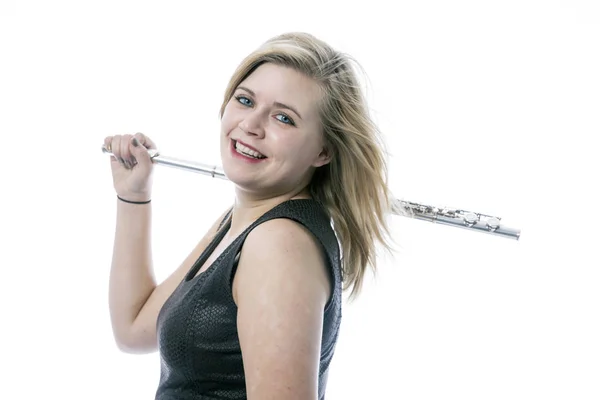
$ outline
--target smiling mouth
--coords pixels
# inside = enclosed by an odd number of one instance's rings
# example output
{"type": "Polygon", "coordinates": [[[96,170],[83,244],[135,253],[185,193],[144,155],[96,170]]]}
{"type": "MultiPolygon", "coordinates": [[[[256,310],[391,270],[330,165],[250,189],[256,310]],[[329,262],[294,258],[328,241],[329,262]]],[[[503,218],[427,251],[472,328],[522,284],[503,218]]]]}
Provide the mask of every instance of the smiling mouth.
{"type": "Polygon", "coordinates": [[[267,158],[267,157],[260,153],[256,151],[251,149],[235,140],[231,139],[233,140],[233,146],[235,151],[240,154],[244,155],[244,156],[256,159],[263,159],[267,158]]]}

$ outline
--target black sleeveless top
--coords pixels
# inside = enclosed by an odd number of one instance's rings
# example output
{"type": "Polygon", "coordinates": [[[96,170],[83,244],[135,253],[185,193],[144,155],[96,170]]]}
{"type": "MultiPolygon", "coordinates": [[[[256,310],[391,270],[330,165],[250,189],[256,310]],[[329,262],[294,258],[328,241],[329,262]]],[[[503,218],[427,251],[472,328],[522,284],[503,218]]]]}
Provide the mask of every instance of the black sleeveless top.
{"type": "Polygon", "coordinates": [[[232,283],[242,245],[250,231],[261,223],[276,218],[288,218],[302,224],[317,238],[326,254],[332,283],[332,294],[325,307],[324,314],[318,388],[320,400],[325,398],[327,371],[333,356],[340,326],[342,299],[340,252],[338,242],[331,225],[330,219],[320,204],[310,198],[285,201],[264,214],[236,238],[206,271],[195,277],[197,272],[222,239],[229,228],[230,221],[211,242],[160,310],[157,322],[158,347],[160,359],[160,378],[155,400],[219,399],[236,400],[246,399],[246,391],[243,362],[237,331],[237,309],[232,296],[232,283]]]}

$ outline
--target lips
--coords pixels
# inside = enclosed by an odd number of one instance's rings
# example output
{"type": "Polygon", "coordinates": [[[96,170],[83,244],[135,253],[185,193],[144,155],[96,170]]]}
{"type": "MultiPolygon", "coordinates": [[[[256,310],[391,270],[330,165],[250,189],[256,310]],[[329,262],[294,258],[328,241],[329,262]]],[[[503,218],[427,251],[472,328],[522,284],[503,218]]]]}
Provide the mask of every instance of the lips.
{"type": "Polygon", "coordinates": [[[257,152],[264,156],[263,152],[256,148],[240,140],[232,139],[234,141],[234,145],[235,147],[235,142],[237,142],[247,147],[252,150],[257,152]]]}
{"type": "Polygon", "coordinates": [[[259,159],[263,160],[267,157],[254,147],[246,145],[244,142],[238,140],[232,139],[231,142],[233,148],[238,152],[242,154],[258,158],[259,159]]]}
{"type": "MultiPolygon", "coordinates": [[[[265,162],[268,159],[264,155],[263,158],[257,158],[241,154],[236,148],[236,140],[232,139],[230,142],[230,149],[232,157],[236,159],[241,160],[246,163],[253,164],[265,162]]],[[[238,142],[238,146],[245,146],[242,142],[238,142]]],[[[249,151],[256,151],[254,150],[246,150],[249,151]]],[[[247,148],[250,149],[250,147],[247,148]]]]}

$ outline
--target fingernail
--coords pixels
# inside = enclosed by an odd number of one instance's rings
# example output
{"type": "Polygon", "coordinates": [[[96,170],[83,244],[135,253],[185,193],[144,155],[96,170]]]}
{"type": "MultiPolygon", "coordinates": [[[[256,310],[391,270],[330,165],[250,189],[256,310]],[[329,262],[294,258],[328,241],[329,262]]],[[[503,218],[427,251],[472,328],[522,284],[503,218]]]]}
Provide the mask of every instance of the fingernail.
{"type": "Polygon", "coordinates": [[[133,146],[138,147],[139,143],[137,139],[137,138],[134,137],[132,140],[132,142],[133,146]]]}

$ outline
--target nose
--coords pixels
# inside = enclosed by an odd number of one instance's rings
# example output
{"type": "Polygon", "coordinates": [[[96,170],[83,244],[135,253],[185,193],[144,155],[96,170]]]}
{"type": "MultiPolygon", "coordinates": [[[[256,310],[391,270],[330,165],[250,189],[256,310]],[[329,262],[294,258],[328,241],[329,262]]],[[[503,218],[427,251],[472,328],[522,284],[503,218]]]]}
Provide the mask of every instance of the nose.
{"type": "Polygon", "coordinates": [[[248,134],[260,137],[264,137],[263,117],[261,113],[257,110],[250,110],[245,116],[238,125],[241,130],[248,134]]]}

